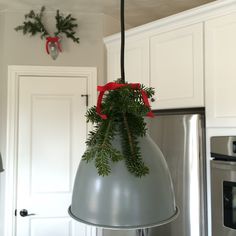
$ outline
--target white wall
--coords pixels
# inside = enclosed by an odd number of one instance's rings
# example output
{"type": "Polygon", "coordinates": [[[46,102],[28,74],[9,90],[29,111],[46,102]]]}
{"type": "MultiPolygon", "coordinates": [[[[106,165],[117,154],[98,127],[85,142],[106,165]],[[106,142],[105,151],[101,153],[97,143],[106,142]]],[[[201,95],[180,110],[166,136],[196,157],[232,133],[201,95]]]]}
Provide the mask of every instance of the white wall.
{"type": "MultiPolygon", "coordinates": [[[[103,26],[103,36],[105,37],[110,35],[113,34],[120,32],[120,21],[116,19],[113,17],[106,15],[104,15],[103,26]]],[[[125,24],[125,30],[127,30],[131,28],[133,28],[133,26],[128,24],[125,24]]]]}
{"type": "MultiPolygon", "coordinates": [[[[3,75],[3,68],[4,48],[4,38],[2,33],[4,30],[4,18],[1,14],[0,17],[0,64],[0,152],[1,152],[4,159],[5,155],[5,137],[4,133],[5,129],[5,116],[4,114],[5,110],[3,107],[6,105],[4,104],[5,98],[5,89],[3,84],[1,83],[3,75]]],[[[3,192],[5,172],[4,172],[0,174],[0,234],[0,235],[4,235],[1,232],[3,232],[3,219],[4,195],[4,190],[3,192]]]]}
{"type": "MultiPolygon", "coordinates": [[[[30,37],[14,30],[14,28],[23,22],[25,12],[2,12],[0,15],[0,150],[2,154],[4,166],[5,166],[6,128],[7,95],[7,71],[8,65],[29,65],[52,66],[74,66],[97,67],[98,73],[98,84],[102,84],[106,82],[105,71],[105,48],[103,42],[103,37],[119,31],[119,25],[117,21],[101,14],[72,13],[73,17],[77,18],[78,24],[78,34],[80,38],[80,44],[75,44],[69,39],[63,39],[62,44],[63,53],[61,53],[55,62],[46,54],[45,47],[45,41],[42,41],[39,36],[30,37]]],[[[3,235],[3,220],[4,198],[4,191],[5,171],[0,177],[0,235],[3,235]]],[[[54,19],[55,13],[47,13],[46,16],[47,21],[46,25],[49,25],[49,29],[53,32],[55,23],[54,19]]]]}

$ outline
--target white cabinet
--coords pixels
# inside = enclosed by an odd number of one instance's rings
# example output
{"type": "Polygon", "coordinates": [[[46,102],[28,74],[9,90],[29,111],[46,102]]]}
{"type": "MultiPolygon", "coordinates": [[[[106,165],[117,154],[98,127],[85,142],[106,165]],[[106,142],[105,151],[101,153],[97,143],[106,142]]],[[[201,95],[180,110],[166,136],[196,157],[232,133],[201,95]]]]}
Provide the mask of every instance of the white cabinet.
{"type": "MultiPolygon", "coordinates": [[[[208,188],[210,184],[210,137],[220,135],[236,135],[236,24],[236,0],[214,1],[207,5],[156,21],[128,31],[126,35],[129,39],[128,47],[132,47],[132,38],[143,37],[139,42],[140,46],[137,46],[138,40],[133,45],[138,47],[136,51],[145,52],[134,55],[132,60],[126,63],[126,71],[130,71],[131,65],[128,63],[134,63],[136,69],[132,70],[136,77],[148,86],[151,86],[155,88],[157,98],[155,102],[151,104],[153,109],[164,109],[175,108],[198,107],[205,106],[206,112],[206,149],[207,159],[206,163],[208,188]],[[141,58],[144,54],[145,62],[141,63],[141,58]]],[[[114,67],[119,68],[119,58],[114,63],[114,57],[109,54],[116,42],[120,41],[119,37],[110,36],[107,40],[109,48],[108,53],[108,76],[109,80],[114,80],[114,67]]],[[[208,236],[212,235],[211,230],[211,211],[210,188],[207,189],[208,197],[208,236]]],[[[119,49],[116,49],[117,57],[119,57],[119,49]]]]}
{"type": "Polygon", "coordinates": [[[206,73],[206,84],[205,88],[206,100],[206,125],[209,127],[236,127],[236,107],[235,103],[236,99],[236,94],[235,90],[236,86],[236,13],[231,13],[231,14],[213,19],[206,22],[205,27],[205,37],[206,73]]]}
{"type": "MultiPolygon", "coordinates": [[[[132,83],[139,82],[144,84],[148,86],[149,82],[149,38],[144,38],[138,39],[133,37],[132,40],[126,40],[125,51],[125,71],[126,81],[132,83]]],[[[107,44],[107,63],[108,81],[110,82],[116,80],[120,77],[120,44],[119,40],[112,43],[107,44]]]]}
{"type": "MultiPolygon", "coordinates": [[[[202,22],[185,27],[178,28],[170,31],[166,31],[161,33],[154,30],[145,34],[141,33],[128,37],[125,49],[125,65],[126,81],[131,82],[139,82],[147,86],[153,87],[156,91],[155,100],[152,104],[152,109],[166,109],[175,108],[198,107],[204,106],[203,85],[203,27],[202,22]]],[[[106,43],[107,51],[107,63],[108,81],[113,81],[120,77],[120,38],[106,43]]]]}
{"type": "Polygon", "coordinates": [[[204,106],[203,87],[203,28],[202,23],[195,24],[153,36],[150,39],[150,56],[151,60],[150,75],[150,86],[155,88],[157,98],[152,105],[153,109],[179,108],[194,107],[200,107],[204,106]]]}
{"type": "MultiPolygon", "coordinates": [[[[152,104],[152,109],[164,109],[198,107],[206,107],[206,125],[209,127],[236,127],[236,105],[235,107],[236,95],[235,91],[236,85],[236,1],[215,1],[214,3],[189,11],[144,25],[135,29],[131,29],[126,32],[126,53],[125,58],[126,76],[127,82],[140,82],[148,86],[154,87],[156,94],[156,100],[152,104]]],[[[113,81],[120,77],[120,38],[118,34],[106,38],[108,81],[113,81]]]]}

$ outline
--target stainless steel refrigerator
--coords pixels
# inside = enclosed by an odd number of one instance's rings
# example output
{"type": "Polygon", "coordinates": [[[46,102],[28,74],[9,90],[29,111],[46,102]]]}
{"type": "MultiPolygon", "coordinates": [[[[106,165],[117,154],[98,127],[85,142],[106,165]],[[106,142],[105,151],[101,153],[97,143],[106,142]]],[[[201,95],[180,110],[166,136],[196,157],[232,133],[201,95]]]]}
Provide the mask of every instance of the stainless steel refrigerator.
{"type": "MultiPolygon", "coordinates": [[[[177,219],[173,222],[163,226],[149,229],[148,236],[207,236],[206,198],[205,150],[204,145],[205,144],[204,137],[205,130],[204,125],[204,109],[187,109],[185,110],[168,110],[155,112],[156,116],[148,122],[149,132],[152,138],[158,145],[162,151],[167,161],[171,174],[176,198],[176,202],[180,210],[180,213],[177,219]]],[[[116,231],[106,229],[98,231],[98,235],[107,236],[138,236],[137,232],[134,230],[114,230],[116,231]]]]}

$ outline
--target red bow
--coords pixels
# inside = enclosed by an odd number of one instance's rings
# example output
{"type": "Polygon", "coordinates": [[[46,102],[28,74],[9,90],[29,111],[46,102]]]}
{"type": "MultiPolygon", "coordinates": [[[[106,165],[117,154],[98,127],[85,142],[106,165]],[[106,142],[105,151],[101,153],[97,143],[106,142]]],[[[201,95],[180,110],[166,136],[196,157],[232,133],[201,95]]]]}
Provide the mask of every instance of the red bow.
{"type": "Polygon", "coordinates": [[[97,89],[100,93],[98,97],[97,103],[97,107],[96,110],[99,116],[103,119],[107,119],[107,115],[105,114],[101,114],[101,105],[103,96],[106,91],[115,90],[125,86],[129,86],[133,89],[135,89],[140,90],[142,97],[144,103],[150,110],[147,114],[148,117],[154,117],[154,115],[152,111],[151,111],[150,105],[149,103],[147,94],[145,90],[141,89],[141,85],[139,83],[121,84],[113,82],[110,82],[103,86],[97,86],[97,89]]]}
{"type": "Polygon", "coordinates": [[[61,46],[59,41],[60,39],[60,38],[56,36],[54,37],[47,37],[46,40],[46,50],[49,55],[49,43],[55,43],[56,44],[58,49],[59,49],[60,53],[62,51],[61,46]]]}

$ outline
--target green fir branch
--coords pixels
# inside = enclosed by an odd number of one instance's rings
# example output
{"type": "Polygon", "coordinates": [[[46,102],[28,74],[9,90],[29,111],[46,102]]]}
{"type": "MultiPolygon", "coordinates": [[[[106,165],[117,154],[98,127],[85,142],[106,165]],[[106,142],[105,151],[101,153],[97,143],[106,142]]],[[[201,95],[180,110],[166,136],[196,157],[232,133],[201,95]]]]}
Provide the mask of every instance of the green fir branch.
{"type": "Polygon", "coordinates": [[[108,150],[104,148],[105,149],[99,149],[97,152],[97,153],[95,161],[95,165],[98,171],[98,174],[102,176],[104,176],[108,175],[111,171],[111,169],[109,161],[109,152],[108,150]]]}
{"type": "Polygon", "coordinates": [[[86,113],[87,122],[91,122],[92,124],[101,122],[102,121],[101,117],[97,114],[96,107],[97,106],[94,106],[90,108],[86,113]]]}
{"type": "MultiPolygon", "coordinates": [[[[144,163],[142,160],[142,156],[141,153],[137,139],[137,131],[134,126],[131,125],[131,123],[136,122],[132,119],[128,119],[126,114],[124,112],[123,117],[124,121],[122,124],[122,144],[123,154],[125,157],[127,167],[129,171],[133,174],[138,177],[144,176],[149,173],[149,169],[144,163]]],[[[145,132],[145,128],[143,131],[141,127],[138,128],[141,128],[142,132],[145,132]]]]}
{"type": "MultiPolygon", "coordinates": [[[[16,27],[15,28],[16,31],[22,31],[24,35],[27,34],[33,36],[37,34],[40,34],[41,39],[45,38],[50,35],[49,34],[44,25],[42,20],[44,15],[45,7],[46,6],[43,6],[40,11],[39,13],[35,13],[32,9],[28,14],[25,15],[25,20],[22,25],[20,25],[16,27]]],[[[77,22],[76,24],[76,19],[71,16],[71,14],[69,14],[65,17],[61,14],[59,10],[57,10],[55,18],[56,20],[56,25],[57,31],[53,34],[56,36],[60,36],[61,34],[65,34],[67,38],[68,38],[72,39],[74,43],[79,43],[79,39],[80,38],[75,35],[76,34],[75,30],[78,26],[77,22]]]]}
{"type": "Polygon", "coordinates": [[[24,35],[27,34],[31,34],[29,35],[33,36],[39,33],[42,36],[40,36],[42,39],[49,35],[48,31],[47,31],[42,22],[43,14],[45,10],[45,7],[43,6],[40,11],[40,13],[36,13],[32,10],[27,14],[25,16],[25,20],[23,23],[23,25],[20,25],[16,27],[15,28],[16,31],[22,31],[24,35]]]}
{"type": "Polygon", "coordinates": [[[155,93],[155,92],[154,88],[150,87],[146,87],[143,85],[141,85],[141,89],[143,89],[146,93],[148,97],[149,98],[153,97],[155,93]]]}
{"type": "Polygon", "coordinates": [[[121,114],[124,112],[136,114],[138,114],[141,116],[145,116],[146,114],[149,110],[150,109],[143,104],[143,100],[141,94],[139,90],[135,90],[130,87],[123,87],[118,90],[115,90],[106,95],[105,96],[104,101],[102,105],[102,113],[110,115],[113,117],[120,117],[119,113],[121,114]],[[110,107],[114,107],[111,111],[110,107]]]}
{"type": "Polygon", "coordinates": [[[76,24],[76,19],[71,16],[71,14],[68,14],[65,18],[62,14],[61,15],[59,10],[58,9],[55,17],[56,21],[56,25],[57,31],[55,32],[55,36],[57,36],[61,34],[65,34],[67,38],[68,38],[72,39],[75,43],[79,43],[79,37],[75,36],[75,31],[74,31],[78,26],[77,22],[76,24]]]}
{"type": "MultiPolygon", "coordinates": [[[[118,89],[107,92],[104,96],[102,103],[102,109],[101,113],[107,115],[108,119],[102,120],[96,111],[96,106],[89,109],[86,115],[87,117],[87,121],[91,122],[95,125],[95,129],[89,133],[89,137],[86,143],[87,145],[87,149],[83,156],[83,160],[88,161],[94,160],[99,175],[105,176],[111,172],[111,163],[117,161],[124,160],[126,164],[128,171],[138,177],[146,176],[149,172],[149,168],[145,164],[142,158],[141,151],[139,144],[139,138],[145,136],[147,131],[146,124],[144,121],[144,117],[150,109],[144,104],[142,95],[139,89],[134,89],[129,86],[125,86],[118,89]],[[120,136],[122,144],[122,153],[112,146],[115,135],[120,136]]],[[[146,93],[150,99],[154,94],[153,88],[147,88],[142,85],[141,87],[146,93]]]]}
{"type": "Polygon", "coordinates": [[[84,154],[83,153],[82,159],[88,162],[94,160],[95,158],[95,165],[98,171],[99,176],[100,175],[105,176],[109,174],[111,170],[110,162],[116,162],[122,160],[123,158],[122,154],[112,146],[111,141],[113,140],[115,132],[115,124],[112,120],[108,120],[98,125],[97,124],[95,131],[91,131],[89,135],[89,139],[86,142],[86,143],[88,147],[84,154]]]}

